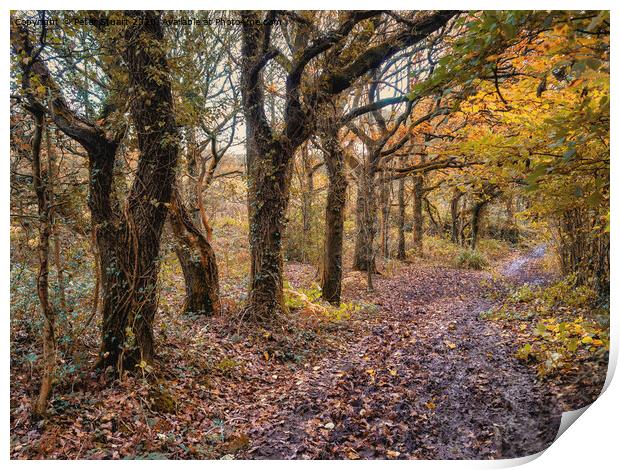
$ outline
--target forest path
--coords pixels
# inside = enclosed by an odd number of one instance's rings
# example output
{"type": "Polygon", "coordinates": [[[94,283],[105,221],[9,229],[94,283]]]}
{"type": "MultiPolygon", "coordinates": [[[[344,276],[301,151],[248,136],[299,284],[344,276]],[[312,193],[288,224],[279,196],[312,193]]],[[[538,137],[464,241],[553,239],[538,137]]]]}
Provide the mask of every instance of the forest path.
{"type": "MultiPolygon", "coordinates": [[[[560,411],[554,399],[538,383],[533,373],[514,358],[515,346],[510,336],[491,322],[481,320],[479,314],[494,304],[487,294],[495,289],[490,274],[443,267],[412,265],[394,278],[376,278],[376,292],[367,295],[381,310],[369,321],[362,337],[342,340],[348,344],[334,357],[326,357],[312,367],[296,373],[285,394],[280,386],[260,390],[261,402],[253,405],[254,425],[247,433],[251,444],[242,457],[253,458],[423,458],[430,459],[507,458],[528,455],[546,448],[554,439],[559,425],[560,411]]],[[[544,246],[514,259],[499,271],[509,283],[540,282],[542,276],[532,267],[544,252],[544,246]]],[[[356,297],[366,295],[358,291],[356,297]]]]}

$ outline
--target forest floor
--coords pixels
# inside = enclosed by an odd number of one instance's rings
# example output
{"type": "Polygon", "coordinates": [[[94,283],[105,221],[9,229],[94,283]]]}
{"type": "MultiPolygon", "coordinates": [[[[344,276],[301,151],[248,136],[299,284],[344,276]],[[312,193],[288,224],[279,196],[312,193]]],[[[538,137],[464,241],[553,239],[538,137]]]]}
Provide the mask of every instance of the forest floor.
{"type": "MultiPolygon", "coordinates": [[[[11,458],[201,458],[344,459],[395,458],[431,459],[506,458],[530,455],[547,447],[556,436],[562,409],[594,400],[602,383],[601,377],[586,386],[573,386],[577,398],[570,399],[538,379],[534,370],[515,359],[518,334],[500,323],[481,319],[481,313],[500,302],[512,285],[545,283],[550,277],[540,265],[544,247],[500,261],[489,271],[474,271],[434,265],[421,261],[405,264],[393,275],[375,277],[375,292],[366,292],[363,273],[347,272],[344,283],[344,298],[369,306],[340,321],[325,321],[304,310],[297,310],[293,324],[277,329],[238,328],[224,317],[213,319],[166,316],[160,323],[158,370],[116,381],[86,370],[56,386],[51,415],[45,422],[31,423],[28,410],[31,397],[37,388],[24,368],[12,368],[11,458]]],[[[291,285],[307,285],[313,274],[311,266],[292,264],[286,269],[291,285]]]]}
{"type": "MultiPolygon", "coordinates": [[[[557,433],[561,411],[553,396],[540,385],[531,370],[516,360],[510,334],[491,322],[481,320],[479,315],[493,304],[490,294],[502,288],[487,273],[442,267],[413,265],[392,279],[377,277],[376,292],[366,294],[380,310],[360,335],[350,339],[336,357],[326,357],[300,376],[284,396],[279,386],[267,387],[258,394],[270,405],[237,411],[254,415],[253,422],[267,421],[265,426],[247,428],[252,446],[242,456],[265,458],[382,458],[389,457],[435,459],[506,458],[534,454],[550,445],[557,433]]],[[[538,249],[510,260],[500,269],[504,282],[534,284],[544,282],[547,275],[536,268],[544,250],[538,249]]],[[[355,285],[358,293],[348,292],[349,296],[364,295],[357,286],[364,284],[360,282],[348,282],[350,291],[355,285]]]]}

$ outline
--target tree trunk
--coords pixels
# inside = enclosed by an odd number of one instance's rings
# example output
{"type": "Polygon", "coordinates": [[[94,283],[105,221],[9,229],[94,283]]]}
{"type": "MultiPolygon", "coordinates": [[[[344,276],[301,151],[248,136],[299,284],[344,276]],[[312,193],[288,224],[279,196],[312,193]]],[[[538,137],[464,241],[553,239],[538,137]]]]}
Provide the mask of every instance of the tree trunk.
{"type": "Polygon", "coordinates": [[[354,259],[352,269],[359,271],[368,271],[369,265],[371,271],[376,272],[373,246],[375,229],[376,209],[376,201],[374,201],[374,195],[375,191],[374,184],[374,175],[370,175],[367,168],[363,168],[359,171],[356,205],[356,237],[354,255],[354,259]]]}
{"type": "Polygon", "coordinates": [[[302,206],[301,204],[302,224],[302,245],[301,249],[302,255],[302,262],[309,262],[308,249],[312,239],[311,235],[312,223],[312,213],[314,189],[314,174],[308,153],[308,145],[306,142],[301,148],[302,163],[303,171],[303,186],[301,190],[302,206]]]}
{"type": "Polygon", "coordinates": [[[480,220],[482,215],[482,211],[487,202],[488,201],[479,201],[474,203],[471,214],[471,237],[470,246],[472,250],[476,249],[478,241],[480,228],[480,220]]]}
{"type": "Polygon", "coordinates": [[[391,201],[391,183],[387,179],[384,172],[382,172],[380,180],[380,193],[381,215],[381,253],[384,258],[389,258],[390,254],[389,251],[389,224],[391,201]]]}
{"type": "MultiPolygon", "coordinates": [[[[51,235],[53,236],[54,252],[54,262],[56,269],[57,280],[59,295],[60,307],[62,312],[67,313],[66,295],[65,290],[64,271],[61,254],[60,243],[60,236],[54,211],[50,212],[51,235]]],[[[50,200],[53,196],[54,190],[53,186],[54,172],[54,163],[55,159],[52,150],[50,132],[48,127],[45,138],[46,142],[46,149],[48,169],[47,168],[48,180],[47,186],[50,196],[50,200]]]]}
{"type": "Polygon", "coordinates": [[[424,206],[428,215],[429,221],[431,225],[430,232],[435,235],[441,235],[443,231],[443,224],[440,215],[439,211],[432,205],[428,197],[424,197],[424,206]],[[437,217],[436,219],[433,214],[434,210],[437,217]]]}
{"type": "Polygon", "coordinates": [[[413,195],[413,247],[418,255],[422,254],[423,240],[423,212],[424,182],[424,178],[421,174],[413,177],[414,182],[413,195]]]}
{"type": "MultiPolygon", "coordinates": [[[[90,232],[91,238],[91,250],[94,260],[94,266],[95,284],[92,297],[93,297],[90,314],[86,321],[81,328],[78,335],[75,337],[79,337],[86,329],[99,312],[99,308],[101,295],[100,293],[101,289],[101,281],[100,256],[98,250],[95,231],[93,227],[90,232]]],[[[70,352],[73,353],[76,343],[72,343],[74,344],[70,352]]]]}
{"type": "MultiPolygon", "coordinates": [[[[250,290],[247,315],[252,320],[264,323],[274,321],[287,311],[283,301],[283,270],[282,235],[285,229],[285,217],[288,200],[289,184],[291,173],[291,155],[285,155],[288,151],[273,143],[270,151],[262,152],[258,158],[253,158],[250,167],[249,195],[252,195],[250,201],[250,247],[251,257],[250,290]]],[[[248,138],[248,145],[252,146],[252,140],[248,138]]]]}
{"type": "Polygon", "coordinates": [[[39,393],[33,408],[34,415],[38,417],[45,416],[50,395],[52,390],[56,359],[55,320],[56,314],[49,300],[49,248],[51,232],[51,205],[49,189],[41,164],[41,148],[42,136],[45,127],[44,114],[42,110],[33,110],[32,114],[35,122],[35,128],[32,143],[32,168],[33,184],[37,199],[37,205],[39,220],[39,241],[38,246],[39,268],[37,278],[37,293],[39,298],[41,311],[44,320],[43,337],[43,373],[39,393]]]}
{"type": "Polygon", "coordinates": [[[366,259],[364,251],[367,243],[366,232],[363,228],[364,220],[364,210],[366,204],[364,190],[362,186],[363,170],[359,170],[357,180],[356,196],[355,215],[356,229],[354,251],[352,269],[358,271],[362,271],[366,270],[366,259]]]}
{"type": "Polygon", "coordinates": [[[160,240],[171,197],[178,151],[178,136],[174,118],[171,88],[163,43],[163,32],[159,15],[151,10],[138,13],[146,18],[128,27],[125,34],[127,46],[123,54],[128,67],[129,83],[134,92],[131,102],[130,114],[135,124],[140,154],[135,178],[127,200],[126,210],[119,230],[111,230],[112,215],[109,198],[112,183],[111,148],[103,149],[91,159],[91,179],[103,187],[96,188],[91,209],[98,225],[97,235],[103,278],[103,330],[102,348],[99,366],[111,366],[120,371],[151,363],[154,357],[153,322],[157,307],[157,279],[159,267],[160,240]]]}
{"type": "Polygon", "coordinates": [[[321,285],[323,299],[335,305],[340,305],[341,296],[343,244],[344,224],[344,215],[347,183],[344,171],[344,157],[335,136],[331,139],[326,139],[324,146],[327,151],[325,159],[329,180],[328,184],[326,206],[325,210],[326,218],[322,278],[321,285]]]}
{"type": "Polygon", "coordinates": [[[396,258],[402,261],[406,260],[405,233],[405,182],[404,178],[399,178],[398,195],[398,216],[397,220],[398,234],[398,241],[396,258]]]}
{"type": "Polygon", "coordinates": [[[177,240],[175,250],[183,271],[186,293],[183,308],[183,314],[193,314],[210,315],[219,314],[221,310],[219,291],[219,277],[215,254],[208,240],[196,226],[178,193],[175,189],[170,208],[170,222],[174,236],[177,240]]]}
{"type": "Polygon", "coordinates": [[[459,189],[455,187],[453,191],[453,195],[451,201],[450,207],[451,221],[451,238],[452,242],[456,244],[460,243],[460,229],[459,224],[460,224],[458,208],[459,202],[463,194],[459,189]]]}
{"type": "Polygon", "coordinates": [[[299,92],[298,88],[290,89],[288,84],[286,126],[284,139],[271,128],[265,114],[264,84],[261,71],[266,62],[263,46],[270,42],[271,27],[262,27],[259,23],[259,15],[254,12],[246,12],[241,15],[249,20],[243,23],[241,52],[242,60],[241,86],[246,132],[246,160],[248,175],[248,193],[249,239],[251,260],[250,287],[247,306],[244,312],[244,319],[261,323],[272,323],[287,312],[283,299],[283,265],[282,240],[285,224],[293,156],[297,147],[303,143],[304,127],[300,121],[299,103],[292,99],[299,92]]]}

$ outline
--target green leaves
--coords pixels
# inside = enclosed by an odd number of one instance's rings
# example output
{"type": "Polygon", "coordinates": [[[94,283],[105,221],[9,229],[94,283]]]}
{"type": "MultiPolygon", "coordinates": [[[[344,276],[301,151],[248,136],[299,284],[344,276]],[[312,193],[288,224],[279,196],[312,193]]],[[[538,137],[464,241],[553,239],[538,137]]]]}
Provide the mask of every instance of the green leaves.
{"type": "Polygon", "coordinates": [[[545,163],[541,163],[534,168],[530,174],[526,177],[526,181],[529,185],[525,188],[527,192],[528,191],[534,191],[539,189],[539,185],[538,183],[540,178],[548,173],[551,169],[550,165],[545,163]]]}

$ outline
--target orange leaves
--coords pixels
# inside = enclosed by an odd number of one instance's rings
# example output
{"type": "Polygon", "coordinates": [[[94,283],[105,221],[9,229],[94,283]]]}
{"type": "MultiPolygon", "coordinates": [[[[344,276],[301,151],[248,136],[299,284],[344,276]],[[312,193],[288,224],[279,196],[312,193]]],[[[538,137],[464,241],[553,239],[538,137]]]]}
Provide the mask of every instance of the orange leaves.
{"type": "Polygon", "coordinates": [[[426,408],[430,410],[434,410],[437,406],[435,402],[432,399],[425,403],[426,408]]]}
{"type": "Polygon", "coordinates": [[[273,94],[277,94],[278,92],[278,88],[276,83],[272,82],[265,84],[265,90],[269,93],[273,94]]]}
{"type": "Polygon", "coordinates": [[[426,121],[419,124],[419,125],[414,128],[410,128],[410,132],[414,135],[418,136],[418,138],[422,138],[422,136],[418,134],[420,134],[427,133],[432,131],[434,127],[430,122],[426,121]]]}

